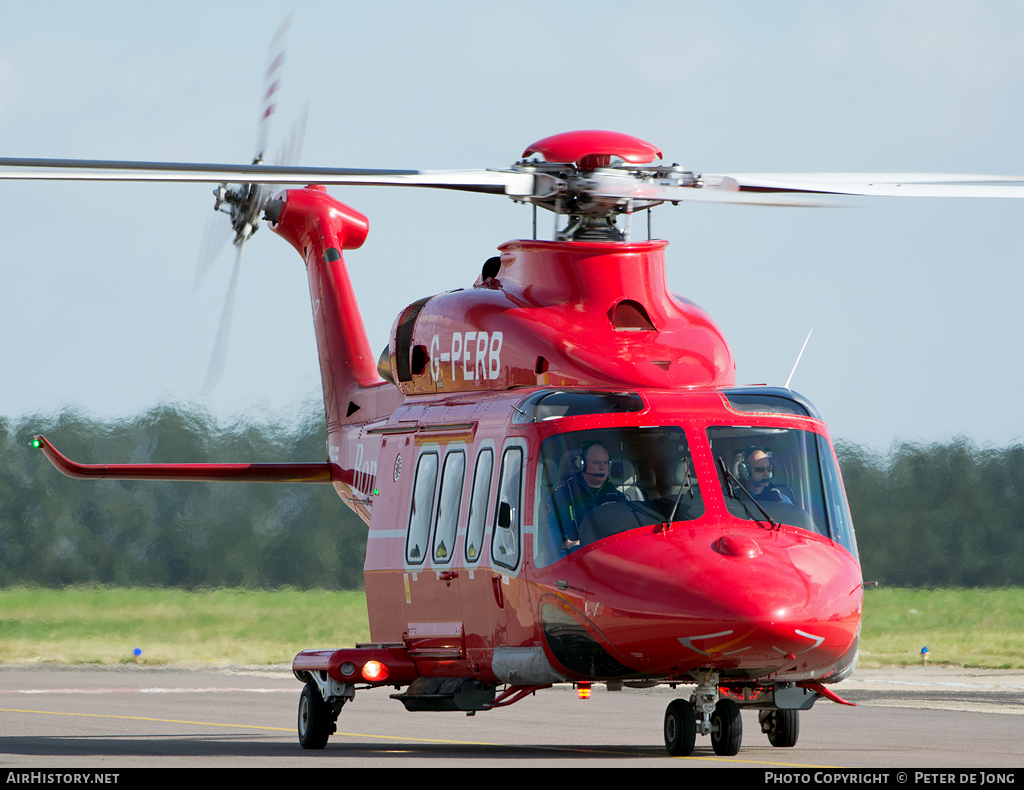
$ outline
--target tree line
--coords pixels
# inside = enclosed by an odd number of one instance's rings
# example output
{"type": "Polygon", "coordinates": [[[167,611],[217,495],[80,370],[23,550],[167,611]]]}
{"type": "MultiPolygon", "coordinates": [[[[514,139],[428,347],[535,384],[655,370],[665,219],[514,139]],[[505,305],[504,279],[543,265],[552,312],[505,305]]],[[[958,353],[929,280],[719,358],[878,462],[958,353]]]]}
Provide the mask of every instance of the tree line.
{"type": "MultiPolygon", "coordinates": [[[[34,415],[0,421],[0,586],[94,584],[195,589],[216,587],[353,589],[361,587],[367,529],[329,486],[290,484],[190,483],[73,480],[60,475],[30,443],[34,434],[45,433],[65,455],[81,463],[259,462],[317,461],[325,457],[323,413],[317,407],[308,408],[309,419],[287,422],[270,419],[221,425],[200,409],[162,405],[129,420],[100,421],[69,409],[52,416],[34,415]]],[[[837,450],[854,521],[865,579],[896,586],[1024,586],[1024,445],[982,449],[963,439],[931,444],[897,443],[884,455],[838,441],[837,450]]]]}
{"type": "Polygon", "coordinates": [[[1001,448],[979,447],[959,437],[946,443],[896,443],[885,456],[848,443],[837,442],[837,451],[855,525],[865,581],[877,580],[891,586],[962,587],[1024,586],[1024,446],[1017,444],[1001,448]]]}
{"type": "Polygon", "coordinates": [[[30,442],[35,433],[46,435],[64,455],[80,463],[272,462],[321,461],[326,457],[324,422],[321,409],[309,408],[310,417],[297,423],[269,420],[220,425],[201,410],[164,404],[129,420],[103,422],[70,410],[51,417],[35,415],[13,420],[0,418],[0,586],[94,584],[194,589],[218,587],[355,589],[361,587],[367,529],[328,485],[80,480],[63,477],[30,442]]]}

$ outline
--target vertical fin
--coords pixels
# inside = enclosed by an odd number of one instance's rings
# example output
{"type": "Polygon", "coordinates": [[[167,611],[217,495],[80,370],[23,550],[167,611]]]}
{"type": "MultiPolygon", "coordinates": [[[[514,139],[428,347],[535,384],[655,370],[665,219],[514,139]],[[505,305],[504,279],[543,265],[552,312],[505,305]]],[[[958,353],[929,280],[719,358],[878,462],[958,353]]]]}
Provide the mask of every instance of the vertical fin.
{"type": "Polygon", "coordinates": [[[305,258],[320,362],[328,424],[369,421],[381,413],[389,413],[402,399],[401,393],[377,373],[377,357],[371,350],[341,250],[359,249],[367,237],[369,223],[364,215],[331,197],[321,185],[288,190],[277,197],[283,202],[279,218],[270,227],[288,241],[305,258]],[[383,393],[393,389],[394,395],[389,397],[383,393]]]}

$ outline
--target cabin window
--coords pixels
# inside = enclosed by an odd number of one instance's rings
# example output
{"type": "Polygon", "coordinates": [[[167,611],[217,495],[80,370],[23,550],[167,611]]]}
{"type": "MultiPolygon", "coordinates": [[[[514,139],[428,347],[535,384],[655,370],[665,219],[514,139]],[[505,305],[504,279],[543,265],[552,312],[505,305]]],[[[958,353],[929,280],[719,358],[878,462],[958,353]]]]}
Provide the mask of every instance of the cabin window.
{"type": "Polygon", "coordinates": [[[406,559],[409,564],[418,565],[424,562],[430,530],[430,523],[433,512],[438,470],[438,456],[436,452],[429,452],[421,455],[417,467],[410,516],[406,552],[406,559]]]}
{"type": "Polygon", "coordinates": [[[534,559],[537,567],[543,567],[590,543],[631,529],[669,522],[694,520],[704,514],[704,505],[685,433],[679,426],[651,426],[647,427],[622,427],[561,433],[548,437],[541,446],[536,489],[534,559]]]}
{"type": "Polygon", "coordinates": [[[727,508],[735,517],[768,523],[768,516],[776,522],[808,530],[831,538],[857,556],[853,527],[837,465],[827,438],[814,432],[784,428],[728,426],[708,428],[708,437],[720,484],[727,508]]]}
{"type": "Polygon", "coordinates": [[[434,563],[447,564],[452,558],[461,505],[465,474],[465,453],[461,451],[447,453],[444,461],[438,503],[433,550],[434,563]]]}
{"type": "Polygon", "coordinates": [[[491,558],[498,565],[514,570],[518,565],[520,552],[521,499],[523,450],[519,447],[510,447],[503,453],[499,486],[499,496],[494,518],[494,525],[492,533],[491,558]]]}
{"type": "Polygon", "coordinates": [[[476,563],[480,558],[490,494],[494,460],[492,450],[485,448],[478,454],[474,476],[465,546],[465,558],[468,563],[476,563]]]}

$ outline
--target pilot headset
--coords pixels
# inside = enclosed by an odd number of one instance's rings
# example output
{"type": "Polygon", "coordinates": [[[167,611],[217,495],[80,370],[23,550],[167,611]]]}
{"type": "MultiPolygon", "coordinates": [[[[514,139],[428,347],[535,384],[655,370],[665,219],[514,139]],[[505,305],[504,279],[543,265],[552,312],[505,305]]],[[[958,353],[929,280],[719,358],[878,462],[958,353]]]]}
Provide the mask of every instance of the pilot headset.
{"type": "Polygon", "coordinates": [[[574,459],[574,467],[577,472],[582,472],[586,469],[587,461],[586,454],[593,446],[604,446],[602,442],[594,440],[586,442],[582,445],[577,456],[574,459]]]}

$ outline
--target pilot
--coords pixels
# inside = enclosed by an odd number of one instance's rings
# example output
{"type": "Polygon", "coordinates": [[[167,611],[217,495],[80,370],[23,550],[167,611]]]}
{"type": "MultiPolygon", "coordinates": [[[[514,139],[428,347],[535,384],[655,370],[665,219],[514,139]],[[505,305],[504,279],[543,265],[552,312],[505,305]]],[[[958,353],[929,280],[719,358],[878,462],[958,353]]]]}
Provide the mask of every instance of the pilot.
{"type": "Polygon", "coordinates": [[[771,501],[792,504],[791,498],[771,482],[773,473],[773,466],[769,457],[763,449],[754,447],[747,450],[744,456],[744,462],[749,473],[745,486],[754,499],[761,501],[771,501]]]}
{"type": "Polygon", "coordinates": [[[580,544],[579,526],[591,509],[607,501],[616,501],[625,498],[609,480],[610,468],[610,455],[604,445],[597,441],[590,441],[583,444],[575,461],[576,472],[553,491],[548,508],[548,521],[552,542],[557,543],[561,556],[578,548],[580,544]]]}

